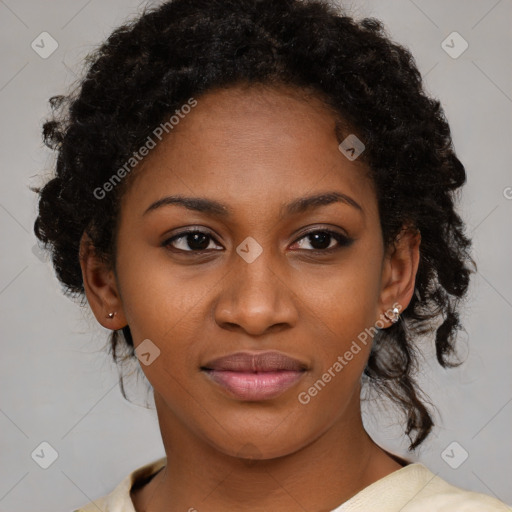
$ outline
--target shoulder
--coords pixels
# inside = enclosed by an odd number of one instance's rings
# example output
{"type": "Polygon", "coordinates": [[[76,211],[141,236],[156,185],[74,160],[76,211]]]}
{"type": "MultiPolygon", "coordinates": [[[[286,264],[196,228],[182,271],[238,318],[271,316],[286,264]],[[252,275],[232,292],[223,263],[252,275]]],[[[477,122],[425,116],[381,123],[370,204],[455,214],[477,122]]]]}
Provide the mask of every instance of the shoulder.
{"type": "Polygon", "coordinates": [[[125,477],[115,488],[112,492],[93,501],[73,511],[74,512],[136,512],[134,508],[130,493],[132,488],[142,482],[147,480],[157,473],[161,468],[165,466],[167,459],[164,457],[138,468],[125,477]]]}
{"type": "Polygon", "coordinates": [[[75,512],[98,512],[98,510],[104,511],[108,510],[106,508],[106,502],[108,498],[108,496],[104,496],[89,503],[75,510],[72,511],[75,512]]]}
{"type": "Polygon", "coordinates": [[[130,499],[129,497],[129,493],[124,490],[120,491],[121,485],[127,483],[125,478],[112,492],[86,504],[75,510],[72,512],[116,512],[120,511],[133,512],[127,507],[126,498],[130,499]]]}
{"type": "Polygon", "coordinates": [[[407,505],[403,508],[403,512],[421,512],[425,511],[434,512],[508,512],[512,511],[510,507],[493,497],[480,493],[465,490],[449,483],[430,471],[428,468],[420,464],[415,464],[418,475],[412,475],[412,479],[418,483],[418,476],[420,476],[420,485],[416,494],[407,505]],[[421,482],[425,482],[422,486],[421,482]]]}
{"type": "Polygon", "coordinates": [[[419,463],[413,463],[393,472],[362,490],[346,502],[332,512],[367,512],[375,510],[383,512],[512,512],[512,508],[492,497],[487,495],[464,490],[450,484],[419,463]]]}

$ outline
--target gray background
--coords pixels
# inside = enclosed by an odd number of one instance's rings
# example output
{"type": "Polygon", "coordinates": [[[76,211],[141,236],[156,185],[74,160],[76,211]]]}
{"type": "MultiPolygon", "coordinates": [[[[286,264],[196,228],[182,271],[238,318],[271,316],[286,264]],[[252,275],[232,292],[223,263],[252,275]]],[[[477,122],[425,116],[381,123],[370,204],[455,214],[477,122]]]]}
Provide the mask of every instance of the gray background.
{"type": "MultiPolygon", "coordinates": [[[[144,407],[145,384],[133,374],[130,404],[121,397],[115,368],[104,351],[107,331],[96,325],[91,313],[63,296],[49,263],[34,247],[35,196],[27,187],[40,184],[37,174],[50,172],[54,156],[41,144],[40,127],[48,112],[47,98],[66,91],[80,70],[80,59],[104,39],[120,23],[137,12],[142,3],[134,0],[59,0],[51,2],[0,0],[0,37],[3,50],[0,74],[0,101],[2,116],[0,191],[1,266],[0,275],[1,382],[0,387],[0,511],[69,511],[112,490],[130,471],[164,454],[154,410],[144,407]],[[42,469],[30,455],[45,440],[58,452],[58,459],[47,469],[42,469]],[[46,30],[59,44],[53,55],[43,59],[30,46],[46,30]]],[[[368,0],[344,4],[355,17],[374,15],[384,21],[392,38],[410,48],[426,81],[428,91],[441,100],[453,132],[455,147],[469,174],[460,208],[474,242],[474,255],[479,266],[462,319],[468,331],[459,336],[468,361],[458,369],[444,371],[428,358],[431,351],[427,346],[420,382],[438,408],[438,427],[413,460],[422,460],[431,470],[456,485],[496,496],[512,505],[511,470],[512,362],[512,274],[510,270],[512,235],[510,220],[512,211],[511,135],[512,129],[511,0],[397,0],[382,2],[368,0]],[[450,57],[440,44],[455,30],[469,43],[468,49],[457,58],[450,57]]],[[[375,439],[388,449],[407,456],[396,419],[374,405],[364,411],[365,422],[375,439]]],[[[461,40],[449,44],[459,49],[461,40]]]]}

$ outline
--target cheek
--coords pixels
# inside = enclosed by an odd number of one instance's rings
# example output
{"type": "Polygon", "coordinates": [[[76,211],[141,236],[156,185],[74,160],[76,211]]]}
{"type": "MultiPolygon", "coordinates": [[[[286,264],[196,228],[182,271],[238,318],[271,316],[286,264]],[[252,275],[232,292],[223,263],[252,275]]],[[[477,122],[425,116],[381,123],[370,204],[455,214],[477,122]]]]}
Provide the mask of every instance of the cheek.
{"type": "Polygon", "coordinates": [[[209,341],[204,339],[205,309],[209,295],[208,290],[213,289],[218,280],[211,271],[201,273],[196,270],[193,275],[190,267],[181,269],[169,262],[164,250],[155,249],[139,251],[132,245],[128,248],[119,243],[117,271],[124,311],[144,373],[154,388],[163,394],[176,395],[178,402],[183,394],[183,387],[189,388],[194,385],[194,380],[197,376],[197,365],[201,355],[200,348],[209,341]],[[150,364],[146,365],[144,359],[139,355],[142,351],[150,353],[150,364]],[[138,348],[141,343],[145,344],[138,348]]]}
{"type": "Polygon", "coordinates": [[[310,316],[305,324],[313,325],[324,334],[321,345],[329,352],[342,351],[346,343],[353,339],[357,338],[360,333],[373,326],[379,317],[380,263],[363,251],[354,251],[351,255],[327,271],[323,269],[302,277],[301,296],[301,301],[304,305],[305,314],[310,316]]]}
{"type": "Polygon", "coordinates": [[[136,343],[146,338],[159,340],[165,344],[168,339],[178,343],[183,336],[179,331],[187,328],[187,324],[195,321],[194,316],[200,308],[206,291],[215,284],[213,277],[207,272],[201,273],[196,271],[192,273],[191,267],[180,267],[171,263],[163,248],[139,249],[135,247],[125,247],[120,242],[117,265],[117,271],[124,311],[134,339],[136,343]]]}
{"type": "Polygon", "coordinates": [[[354,395],[359,388],[360,379],[368,360],[374,334],[372,308],[366,305],[375,299],[369,294],[364,294],[361,286],[351,295],[332,292],[330,297],[325,298],[325,303],[330,305],[328,311],[320,304],[310,317],[315,323],[315,334],[314,357],[311,371],[296,394],[298,402],[303,405],[310,420],[314,421],[315,417],[333,421],[342,415],[358,396],[354,395]]]}
{"type": "Polygon", "coordinates": [[[303,394],[298,396],[299,401],[305,405],[324,409],[324,413],[330,407],[334,414],[345,406],[358,384],[371,350],[372,339],[376,332],[375,323],[378,319],[379,279],[379,264],[367,250],[347,257],[339,267],[331,272],[308,277],[305,282],[308,293],[303,293],[304,311],[303,324],[306,329],[311,329],[310,336],[314,342],[314,366],[311,373],[300,390],[303,394]],[[338,408],[333,408],[333,404],[338,404],[338,408]]]}

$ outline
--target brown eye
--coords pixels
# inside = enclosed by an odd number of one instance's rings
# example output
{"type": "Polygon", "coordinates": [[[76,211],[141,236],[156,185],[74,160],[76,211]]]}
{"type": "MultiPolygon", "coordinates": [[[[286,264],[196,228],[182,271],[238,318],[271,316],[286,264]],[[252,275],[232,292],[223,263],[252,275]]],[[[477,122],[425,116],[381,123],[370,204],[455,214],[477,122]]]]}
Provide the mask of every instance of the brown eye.
{"type": "Polygon", "coordinates": [[[208,233],[197,230],[189,230],[180,233],[166,240],[162,245],[166,247],[172,246],[172,248],[178,251],[189,252],[196,252],[205,251],[211,249],[210,244],[214,239],[208,233]]]}
{"type": "Polygon", "coordinates": [[[307,233],[296,242],[301,244],[300,249],[304,249],[304,245],[302,241],[307,240],[307,241],[313,249],[306,249],[304,250],[309,250],[321,252],[330,252],[350,245],[354,240],[340,233],[329,230],[315,230],[307,233]]]}

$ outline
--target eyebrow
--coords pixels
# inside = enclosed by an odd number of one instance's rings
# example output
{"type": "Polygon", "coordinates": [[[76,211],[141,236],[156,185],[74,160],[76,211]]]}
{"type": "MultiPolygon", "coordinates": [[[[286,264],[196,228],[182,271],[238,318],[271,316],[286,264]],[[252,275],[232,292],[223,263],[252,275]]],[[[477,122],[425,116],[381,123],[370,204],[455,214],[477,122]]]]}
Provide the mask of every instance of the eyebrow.
{"type": "MultiPolygon", "coordinates": [[[[217,201],[210,199],[195,197],[187,197],[174,195],[165,197],[154,202],[144,211],[144,215],[161,207],[169,205],[175,205],[182,206],[190,210],[225,218],[230,216],[233,212],[231,208],[217,201]]],[[[364,210],[356,201],[346,194],[335,191],[325,192],[297,199],[288,204],[281,207],[280,216],[298,214],[314,208],[335,203],[342,203],[353,207],[358,210],[364,215],[364,210]]]]}

